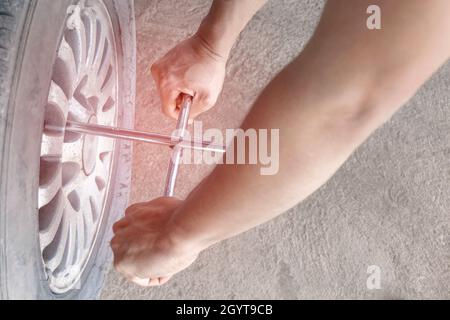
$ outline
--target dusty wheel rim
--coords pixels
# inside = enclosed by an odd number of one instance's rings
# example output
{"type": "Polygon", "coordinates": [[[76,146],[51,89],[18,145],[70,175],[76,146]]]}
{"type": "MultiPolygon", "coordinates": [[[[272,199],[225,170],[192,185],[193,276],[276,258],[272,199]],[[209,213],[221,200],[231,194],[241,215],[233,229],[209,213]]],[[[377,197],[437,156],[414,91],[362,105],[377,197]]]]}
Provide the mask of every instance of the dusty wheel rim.
{"type": "Polygon", "coordinates": [[[110,181],[114,147],[114,140],[106,138],[66,133],[64,131],[66,120],[70,120],[116,126],[117,106],[117,61],[112,24],[106,8],[101,1],[93,1],[82,1],[68,8],[65,28],[54,65],[45,114],[45,128],[42,136],[40,166],[40,178],[38,199],[39,217],[39,237],[42,259],[50,288],[54,293],[63,293],[75,288],[93,249],[102,219],[110,181]]]}

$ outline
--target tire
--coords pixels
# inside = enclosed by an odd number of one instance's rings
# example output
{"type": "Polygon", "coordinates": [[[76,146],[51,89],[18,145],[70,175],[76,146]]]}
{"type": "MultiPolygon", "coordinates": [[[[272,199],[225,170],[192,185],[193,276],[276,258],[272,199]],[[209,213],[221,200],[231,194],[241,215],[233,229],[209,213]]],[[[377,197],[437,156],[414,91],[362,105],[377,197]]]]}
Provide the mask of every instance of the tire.
{"type": "MultiPolygon", "coordinates": [[[[48,273],[44,265],[40,242],[40,223],[38,198],[41,176],[41,145],[46,115],[49,90],[58,50],[68,18],[70,6],[77,5],[79,1],[55,0],[0,0],[0,299],[90,299],[98,297],[112,259],[109,244],[112,234],[112,225],[123,213],[127,204],[131,173],[131,143],[124,141],[115,141],[109,170],[110,178],[104,198],[104,206],[88,256],[74,286],[63,292],[55,292],[50,285],[48,273]]],[[[135,87],[135,38],[133,0],[103,0],[104,6],[110,18],[115,43],[116,67],[117,105],[116,124],[122,127],[133,127],[135,87]]]]}

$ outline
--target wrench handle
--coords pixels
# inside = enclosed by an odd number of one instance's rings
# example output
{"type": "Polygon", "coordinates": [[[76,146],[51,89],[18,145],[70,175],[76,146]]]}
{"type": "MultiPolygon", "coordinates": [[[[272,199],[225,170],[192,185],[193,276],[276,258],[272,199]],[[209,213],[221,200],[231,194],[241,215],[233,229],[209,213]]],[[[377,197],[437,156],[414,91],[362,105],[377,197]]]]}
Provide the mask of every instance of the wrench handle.
{"type": "MultiPolygon", "coordinates": [[[[175,186],[178,173],[179,163],[183,152],[183,148],[177,145],[175,145],[172,151],[171,159],[170,160],[166,180],[164,194],[166,196],[173,196],[174,194],[175,186]]],[[[180,112],[178,118],[177,125],[177,129],[180,140],[184,138],[185,133],[188,123],[191,105],[192,105],[192,96],[186,94],[182,94],[182,99],[180,112]]]]}

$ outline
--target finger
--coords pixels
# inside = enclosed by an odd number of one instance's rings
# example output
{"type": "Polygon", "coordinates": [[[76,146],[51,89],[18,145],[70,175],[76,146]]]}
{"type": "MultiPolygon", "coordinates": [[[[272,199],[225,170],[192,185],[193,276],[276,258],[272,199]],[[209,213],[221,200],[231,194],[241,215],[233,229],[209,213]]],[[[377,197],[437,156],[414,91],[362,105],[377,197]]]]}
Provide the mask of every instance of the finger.
{"type": "Polygon", "coordinates": [[[110,246],[113,252],[113,264],[116,270],[121,273],[124,273],[124,269],[122,267],[125,255],[127,251],[126,249],[128,248],[127,242],[123,240],[125,238],[115,235],[110,242],[110,246]]]}
{"type": "Polygon", "coordinates": [[[114,244],[111,244],[111,247],[113,251],[113,263],[114,269],[118,272],[122,274],[125,274],[121,264],[122,260],[123,254],[121,254],[119,249],[120,247],[114,244]]]}
{"type": "Polygon", "coordinates": [[[152,279],[146,278],[142,278],[137,276],[133,276],[132,278],[131,276],[131,281],[136,284],[140,286],[142,286],[146,287],[150,286],[152,279]]]}
{"type": "Polygon", "coordinates": [[[194,97],[192,104],[192,106],[189,118],[194,119],[202,113],[210,109],[215,103],[215,101],[207,95],[205,94],[199,94],[194,97]]]}
{"type": "Polygon", "coordinates": [[[116,253],[120,247],[121,243],[121,242],[117,236],[115,236],[111,239],[110,244],[110,245],[113,251],[114,255],[115,257],[116,255],[116,253]]]}
{"type": "Polygon", "coordinates": [[[118,261],[115,259],[114,258],[114,263],[113,265],[115,270],[129,281],[134,283],[133,278],[133,277],[127,269],[123,264],[122,261],[118,261]]]}
{"type": "Polygon", "coordinates": [[[161,283],[159,283],[159,278],[153,278],[148,282],[148,286],[157,286],[161,283]]]}
{"type": "Polygon", "coordinates": [[[162,109],[164,113],[166,115],[175,119],[178,119],[179,109],[177,109],[177,99],[180,94],[180,91],[176,90],[166,90],[163,88],[160,89],[160,93],[162,104],[162,109]]]}
{"type": "Polygon", "coordinates": [[[192,119],[196,118],[202,111],[204,107],[205,103],[204,102],[201,98],[201,95],[197,95],[193,98],[189,118],[192,119]]]}
{"type": "Polygon", "coordinates": [[[127,217],[131,215],[136,212],[140,208],[144,205],[145,205],[145,201],[144,203],[135,203],[127,207],[127,209],[125,211],[125,217],[127,217]]]}
{"type": "Polygon", "coordinates": [[[125,219],[122,219],[113,224],[112,230],[113,228],[113,233],[115,234],[120,230],[128,226],[130,223],[129,219],[123,218],[125,219]]]}
{"type": "Polygon", "coordinates": [[[162,285],[168,282],[172,277],[173,276],[169,276],[165,277],[160,277],[159,280],[159,284],[162,285]]]}
{"type": "Polygon", "coordinates": [[[159,68],[157,64],[158,63],[155,63],[151,65],[150,69],[152,76],[154,80],[157,85],[158,86],[160,82],[160,75],[159,68]]]}

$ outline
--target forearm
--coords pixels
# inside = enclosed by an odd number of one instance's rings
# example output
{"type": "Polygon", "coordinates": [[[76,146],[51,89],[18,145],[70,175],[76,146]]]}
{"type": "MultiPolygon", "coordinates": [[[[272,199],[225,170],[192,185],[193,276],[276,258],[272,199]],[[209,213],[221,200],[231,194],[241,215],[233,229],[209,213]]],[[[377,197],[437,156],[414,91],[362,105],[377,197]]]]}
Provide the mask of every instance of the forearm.
{"type": "Polygon", "coordinates": [[[172,220],[167,231],[174,241],[181,241],[202,249],[218,241],[230,237],[268,220],[287,210],[308,196],[324,183],[368,136],[414,94],[417,89],[449,56],[450,46],[445,40],[450,28],[445,12],[450,8],[447,1],[434,1],[431,6],[419,1],[377,1],[385,6],[384,25],[389,31],[374,33],[367,30],[364,23],[364,17],[357,19],[369,2],[359,1],[333,1],[328,4],[315,36],[301,55],[275,78],[258,99],[243,124],[243,128],[280,128],[280,142],[279,173],[272,176],[260,176],[260,165],[220,165],[191,193],[172,220]],[[411,32],[410,25],[414,22],[420,33],[411,32]],[[406,4],[410,10],[403,11],[406,4]]]}
{"type": "Polygon", "coordinates": [[[268,0],[214,0],[210,10],[198,29],[197,35],[214,53],[226,58],[227,58],[232,47],[236,39],[245,26],[252,17],[268,0]]]}
{"type": "MultiPolygon", "coordinates": [[[[288,68],[268,87],[257,101],[242,126],[243,129],[252,128],[260,129],[267,128],[280,128],[279,170],[277,174],[264,176],[260,174],[261,165],[218,165],[215,169],[188,197],[175,217],[171,228],[180,239],[187,239],[197,247],[204,248],[216,242],[240,233],[271,219],[287,210],[305,198],[324,183],[347,158],[356,147],[363,141],[376,125],[365,119],[365,115],[348,117],[330,110],[348,106],[337,102],[341,105],[331,105],[332,101],[313,98],[309,101],[307,89],[291,88],[285,84],[293,81],[288,68]],[[300,100],[307,102],[299,104],[300,100]]],[[[346,101],[350,104],[356,108],[356,101],[346,101]]],[[[298,73],[302,74],[302,68],[294,68],[298,73]]]]}

